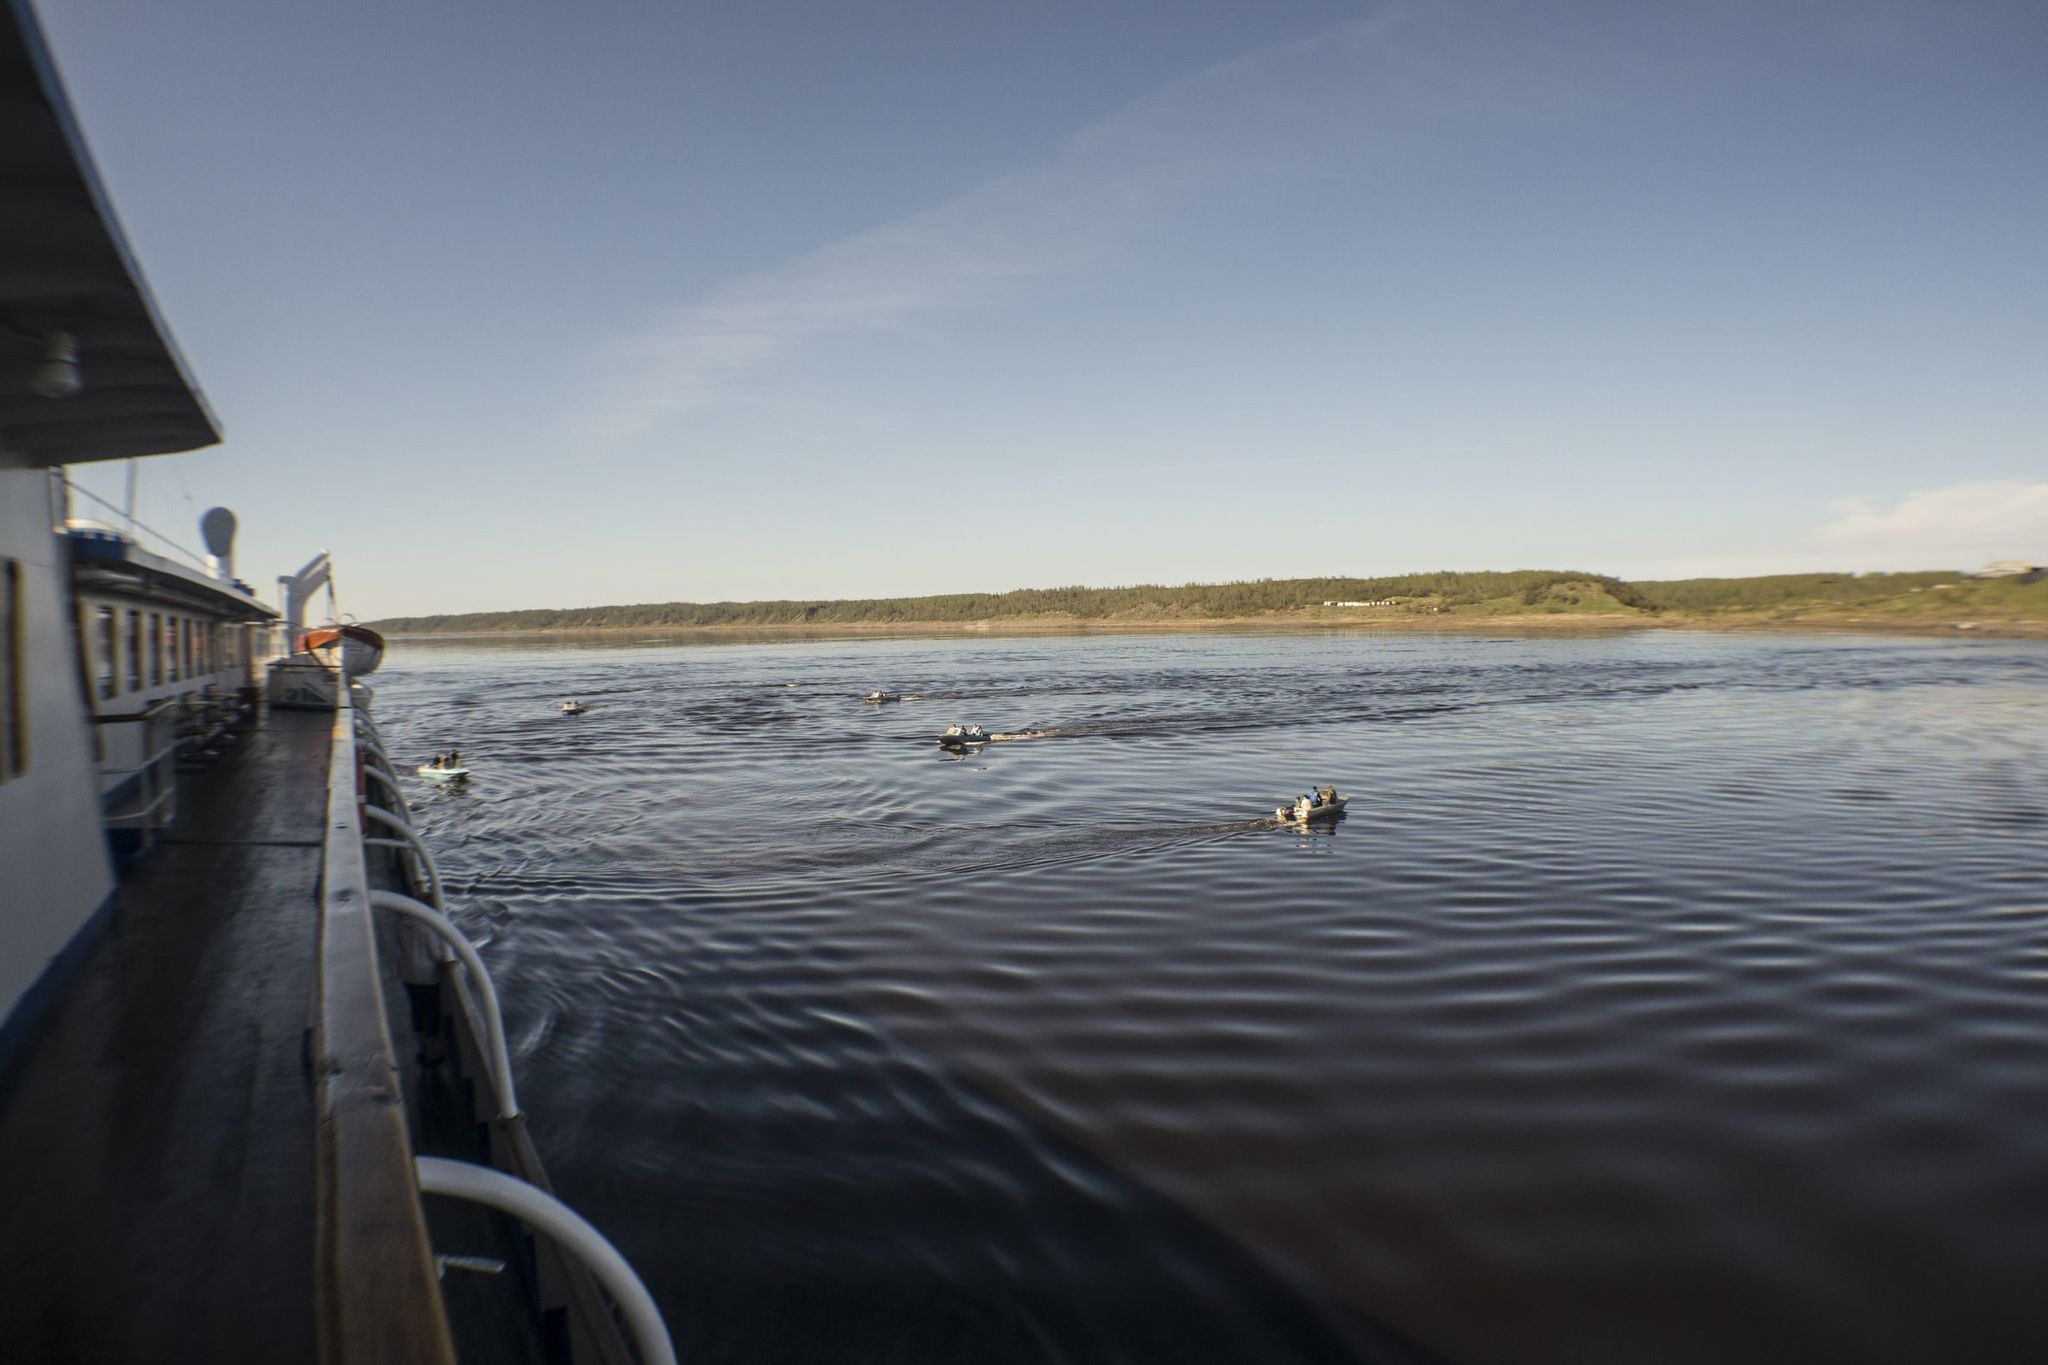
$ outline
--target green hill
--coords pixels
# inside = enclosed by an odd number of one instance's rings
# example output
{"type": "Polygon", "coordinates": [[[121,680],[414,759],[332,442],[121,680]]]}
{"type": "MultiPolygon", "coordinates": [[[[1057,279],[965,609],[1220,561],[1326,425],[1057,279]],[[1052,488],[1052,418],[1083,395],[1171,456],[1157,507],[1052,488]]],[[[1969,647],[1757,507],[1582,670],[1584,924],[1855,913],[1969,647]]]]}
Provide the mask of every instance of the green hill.
{"type": "Polygon", "coordinates": [[[1632,582],[1588,572],[1531,570],[1508,572],[1437,572],[1374,578],[1263,579],[1251,582],[1094,588],[1072,587],[905,598],[642,604],[399,617],[372,623],[388,635],[407,635],[828,627],[902,627],[982,624],[1040,627],[1270,621],[1302,624],[1443,623],[1460,618],[1551,617],[1648,624],[1948,624],[1980,617],[1986,623],[2048,623],[2048,581],[1972,580],[1950,571],[1864,575],[1822,574],[1632,582]]]}

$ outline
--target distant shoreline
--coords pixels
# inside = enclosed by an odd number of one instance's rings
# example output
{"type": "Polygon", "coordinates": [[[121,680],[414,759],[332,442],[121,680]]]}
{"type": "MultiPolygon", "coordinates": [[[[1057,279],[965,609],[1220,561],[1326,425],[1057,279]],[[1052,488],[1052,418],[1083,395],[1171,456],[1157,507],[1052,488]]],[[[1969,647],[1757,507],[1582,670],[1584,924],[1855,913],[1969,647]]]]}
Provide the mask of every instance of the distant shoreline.
{"type": "Polygon", "coordinates": [[[1304,616],[1295,612],[1246,617],[1158,619],[1000,618],[972,621],[943,621],[739,623],[692,626],[620,625],[388,633],[393,641],[688,639],[710,640],[925,637],[1004,637],[1200,633],[1292,634],[1393,632],[1457,635],[1511,633],[1601,633],[1654,630],[1859,633],[1949,638],[2048,639],[2048,620],[1909,620],[1852,614],[1742,613],[1651,616],[1605,612],[1561,613],[1547,614],[1403,616],[1304,616]]]}
{"type": "Polygon", "coordinates": [[[1101,588],[1073,587],[899,598],[635,604],[391,617],[371,624],[391,638],[559,638],[756,639],[1255,631],[1547,632],[1627,629],[1842,630],[2048,638],[2048,569],[2019,565],[2014,570],[1975,576],[1949,571],[1872,574],[1815,574],[1639,582],[1574,571],[1437,572],[1370,579],[1334,578],[1101,588]]]}

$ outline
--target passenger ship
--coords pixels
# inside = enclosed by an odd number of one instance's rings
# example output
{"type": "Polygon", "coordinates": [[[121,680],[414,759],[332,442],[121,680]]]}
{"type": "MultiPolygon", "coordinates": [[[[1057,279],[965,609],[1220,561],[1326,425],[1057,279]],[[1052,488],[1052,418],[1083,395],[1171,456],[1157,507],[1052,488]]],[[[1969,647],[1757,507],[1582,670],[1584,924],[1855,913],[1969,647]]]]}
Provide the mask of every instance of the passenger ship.
{"type": "Polygon", "coordinates": [[[216,508],[202,526],[208,554],[189,566],[139,543],[129,526],[76,519],[66,466],[186,452],[220,440],[216,422],[159,316],[91,164],[28,0],[7,0],[0,28],[0,569],[0,1355],[9,1360],[409,1362],[674,1360],[668,1335],[644,1286],[599,1232],[556,1201],[524,1124],[488,968],[451,922],[431,853],[419,839],[369,708],[370,688],[341,672],[341,650],[296,654],[305,610],[326,569],[324,554],[281,582],[282,606],[265,605],[234,573],[232,514],[216,508]]]}

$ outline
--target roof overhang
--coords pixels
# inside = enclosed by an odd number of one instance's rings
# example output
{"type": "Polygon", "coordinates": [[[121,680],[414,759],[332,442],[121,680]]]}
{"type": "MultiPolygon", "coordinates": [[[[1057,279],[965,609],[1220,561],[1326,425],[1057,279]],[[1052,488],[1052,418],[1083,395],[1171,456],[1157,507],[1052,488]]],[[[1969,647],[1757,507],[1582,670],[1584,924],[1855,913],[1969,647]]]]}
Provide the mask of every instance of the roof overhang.
{"type": "Polygon", "coordinates": [[[74,582],[82,589],[93,589],[190,608],[219,618],[266,622],[280,619],[280,611],[256,600],[247,584],[210,575],[142,550],[118,535],[73,531],[65,536],[70,549],[74,582]]]}
{"type": "Polygon", "coordinates": [[[28,0],[0,0],[0,449],[35,464],[50,465],[168,453],[210,445],[221,439],[216,422],[161,319],[98,178],[28,0]],[[80,391],[63,397],[42,397],[32,383],[54,334],[75,338],[80,391]]]}

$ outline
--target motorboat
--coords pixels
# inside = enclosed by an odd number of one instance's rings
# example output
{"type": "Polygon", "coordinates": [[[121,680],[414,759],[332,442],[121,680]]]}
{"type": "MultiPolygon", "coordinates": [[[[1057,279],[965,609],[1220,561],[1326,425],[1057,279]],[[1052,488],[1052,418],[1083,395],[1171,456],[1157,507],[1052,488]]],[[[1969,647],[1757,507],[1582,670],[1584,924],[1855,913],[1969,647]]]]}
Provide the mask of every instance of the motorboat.
{"type": "Polygon", "coordinates": [[[418,766],[416,774],[430,783],[438,785],[450,785],[466,782],[472,771],[458,762],[437,761],[418,766]]]}
{"type": "Polygon", "coordinates": [[[949,726],[939,738],[939,745],[948,748],[961,748],[989,743],[990,734],[979,724],[962,726],[958,724],[949,726]]]}
{"type": "Polygon", "coordinates": [[[877,690],[866,694],[862,699],[865,703],[877,705],[887,703],[899,702],[903,699],[902,694],[898,693],[877,690]]]}
{"type": "Polygon", "coordinates": [[[562,702],[560,706],[561,713],[565,715],[580,715],[585,713],[587,708],[580,700],[570,699],[562,702]]]}
{"type": "Polygon", "coordinates": [[[299,639],[298,650],[313,656],[351,680],[374,672],[381,662],[386,642],[378,633],[361,625],[347,623],[307,629],[299,639]]]}
{"type": "Polygon", "coordinates": [[[1325,785],[1297,798],[1292,804],[1277,807],[1273,818],[1279,823],[1285,825],[1303,826],[1316,821],[1333,820],[1340,815],[1348,804],[1349,798],[1338,792],[1335,787],[1325,785]]]}

